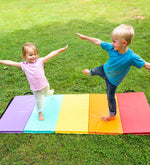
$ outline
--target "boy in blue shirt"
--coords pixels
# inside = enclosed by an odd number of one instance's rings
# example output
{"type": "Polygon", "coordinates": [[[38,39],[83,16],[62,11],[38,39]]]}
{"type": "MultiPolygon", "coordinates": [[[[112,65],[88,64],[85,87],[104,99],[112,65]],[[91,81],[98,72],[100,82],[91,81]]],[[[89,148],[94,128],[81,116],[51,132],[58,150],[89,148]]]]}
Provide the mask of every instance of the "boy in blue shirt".
{"type": "Polygon", "coordinates": [[[105,80],[107,89],[107,95],[109,110],[109,116],[105,116],[101,119],[105,121],[110,121],[115,119],[116,115],[116,104],[115,95],[116,89],[121,82],[127,74],[130,69],[131,66],[135,66],[138,68],[140,68],[144,66],[146,69],[150,70],[150,63],[146,62],[140,57],[127,47],[131,42],[134,36],[134,30],[132,26],[121,24],[120,26],[116,27],[113,31],[111,35],[112,41],[112,43],[103,42],[100,40],[96,38],[89,37],[78,33],[77,34],[82,40],[86,40],[95,44],[96,45],[100,46],[109,53],[109,58],[107,62],[105,64],[90,70],[86,69],[83,70],[82,73],[92,75],[90,76],[98,75],[100,76],[105,80]]]}

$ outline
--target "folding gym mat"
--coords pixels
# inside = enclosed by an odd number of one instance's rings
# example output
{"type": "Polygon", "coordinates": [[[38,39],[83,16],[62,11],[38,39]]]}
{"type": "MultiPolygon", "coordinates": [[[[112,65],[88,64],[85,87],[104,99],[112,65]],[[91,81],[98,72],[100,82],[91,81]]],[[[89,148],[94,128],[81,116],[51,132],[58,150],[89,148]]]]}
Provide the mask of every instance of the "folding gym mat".
{"type": "Polygon", "coordinates": [[[117,108],[117,112],[116,119],[112,121],[106,122],[102,121],[101,117],[109,114],[107,99],[106,94],[73,94],[55,95],[48,97],[43,97],[43,115],[45,119],[44,121],[39,121],[38,114],[36,110],[34,96],[32,95],[16,96],[11,102],[8,106],[3,114],[0,119],[0,133],[73,133],[80,134],[78,133],[88,134],[134,134],[150,134],[150,108],[146,98],[143,92],[136,92],[132,93],[116,93],[117,108]]]}

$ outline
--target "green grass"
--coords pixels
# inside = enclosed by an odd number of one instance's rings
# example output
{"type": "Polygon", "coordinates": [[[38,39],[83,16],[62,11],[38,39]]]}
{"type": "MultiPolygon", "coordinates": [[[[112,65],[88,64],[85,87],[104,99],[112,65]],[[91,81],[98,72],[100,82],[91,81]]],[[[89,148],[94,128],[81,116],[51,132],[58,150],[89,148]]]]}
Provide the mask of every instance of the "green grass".
{"type": "MultiPolygon", "coordinates": [[[[60,0],[10,0],[0,1],[0,16],[1,20],[0,33],[0,48],[1,52],[0,59],[7,59],[17,61],[22,61],[21,49],[24,42],[32,42],[36,44],[40,57],[44,56],[56,49],[63,47],[69,43],[68,49],[63,53],[55,57],[45,64],[45,73],[51,87],[55,89],[56,94],[89,93],[106,93],[106,89],[104,81],[98,77],[91,77],[82,75],[81,71],[85,68],[92,68],[100,65],[106,62],[108,58],[107,53],[100,48],[88,42],[80,40],[76,35],[77,32],[90,36],[99,38],[105,41],[111,42],[110,34],[115,27],[122,23],[133,25],[136,34],[130,47],[133,51],[141,56],[145,60],[150,62],[150,49],[149,45],[150,41],[150,33],[149,29],[150,23],[150,4],[149,0],[125,0],[127,1],[119,0],[60,0]]],[[[146,165],[150,164],[150,149],[149,136],[123,135],[87,135],[43,134],[0,134],[0,164],[4,165],[13,164],[74,164],[89,164],[93,165],[98,164],[103,164],[107,165],[114,164],[122,165],[131,164],[137,164],[146,165]]],[[[11,98],[17,95],[22,95],[26,92],[30,91],[28,83],[24,74],[21,70],[9,66],[7,70],[3,70],[4,66],[0,64],[0,114],[2,114],[11,98]]],[[[137,92],[144,92],[150,104],[150,72],[143,68],[139,69],[132,67],[127,76],[117,89],[117,93],[131,89],[137,92]]]]}

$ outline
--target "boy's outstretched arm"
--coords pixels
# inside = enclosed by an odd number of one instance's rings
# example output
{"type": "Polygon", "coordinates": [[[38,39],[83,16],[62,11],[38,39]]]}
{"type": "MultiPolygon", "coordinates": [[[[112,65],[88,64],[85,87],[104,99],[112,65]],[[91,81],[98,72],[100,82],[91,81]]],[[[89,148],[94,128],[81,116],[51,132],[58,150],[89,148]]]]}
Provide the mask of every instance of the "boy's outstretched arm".
{"type": "Polygon", "coordinates": [[[150,70],[150,63],[146,62],[145,63],[144,67],[148,70],[150,70]]]}
{"type": "Polygon", "coordinates": [[[46,56],[40,59],[44,60],[43,61],[43,63],[45,63],[52,58],[60,53],[65,51],[68,47],[68,44],[66,47],[58,49],[58,50],[53,51],[46,56]]]}
{"type": "Polygon", "coordinates": [[[100,46],[100,45],[102,41],[100,39],[96,38],[89,37],[78,33],[75,33],[81,38],[79,39],[86,40],[95,44],[96,45],[100,46]]]}
{"type": "Polygon", "coordinates": [[[0,60],[0,64],[2,64],[16,67],[21,68],[21,63],[12,61],[10,60],[0,60]]]}

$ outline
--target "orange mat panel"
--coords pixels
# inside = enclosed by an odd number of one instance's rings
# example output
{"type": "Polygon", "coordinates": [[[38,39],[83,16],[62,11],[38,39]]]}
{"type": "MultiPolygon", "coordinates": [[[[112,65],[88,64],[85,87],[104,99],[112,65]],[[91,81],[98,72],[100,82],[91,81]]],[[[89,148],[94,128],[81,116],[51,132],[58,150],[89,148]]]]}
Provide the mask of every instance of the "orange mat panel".
{"type": "Polygon", "coordinates": [[[122,134],[123,132],[120,116],[118,105],[117,106],[117,115],[115,120],[107,122],[104,122],[101,118],[101,117],[110,115],[109,114],[109,110],[108,108],[107,95],[105,94],[90,94],[89,114],[89,133],[104,134],[122,134]]]}

